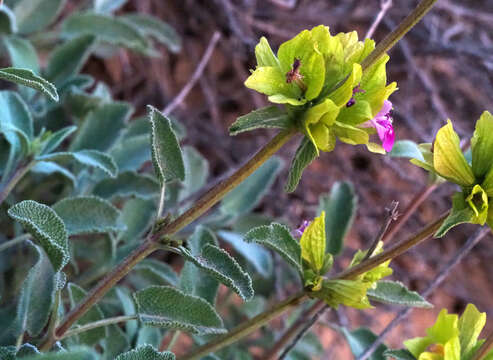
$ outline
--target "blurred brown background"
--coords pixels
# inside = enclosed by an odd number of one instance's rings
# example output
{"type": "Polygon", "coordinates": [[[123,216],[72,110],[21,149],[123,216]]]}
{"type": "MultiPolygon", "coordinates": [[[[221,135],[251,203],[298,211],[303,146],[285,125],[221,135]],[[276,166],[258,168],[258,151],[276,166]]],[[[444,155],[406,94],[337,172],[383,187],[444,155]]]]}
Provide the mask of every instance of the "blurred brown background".
{"type": "MultiPolygon", "coordinates": [[[[115,97],[134,103],[139,113],[144,113],[146,104],[164,108],[191,78],[215,30],[222,35],[204,72],[185,100],[173,113],[188,128],[187,142],[194,145],[207,157],[211,165],[212,181],[230,169],[237,167],[273,135],[270,131],[259,131],[231,138],[228,134],[227,128],[237,117],[267,103],[265,97],[245,88],[243,83],[254,64],[254,47],[261,35],[267,36],[273,48],[304,29],[323,24],[330,26],[332,33],[354,30],[363,38],[381,8],[381,1],[276,0],[132,0],[118,12],[135,11],[156,15],[173,26],[183,38],[183,50],[177,54],[172,54],[162,47],[162,58],[148,59],[123,50],[115,57],[108,59],[92,58],[85,70],[109,84],[115,97]]],[[[398,81],[399,91],[390,97],[395,106],[394,123],[398,139],[409,139],[419,142],[429,142],[448,117],[453,120],[455,128],[465,140],[471,136],[475,122],[483,110],[493,111],[493,0],[461,1],[438,0],[437,6],[392,50],[388,70],[389,81],[398,81]]],[[[333,153],[324,154],[307,169],[296,192],[290,196],[282,192],[284,173],[258,209],[271,215],[284,218],[295,228],[303,219],[314,217],[320,193],[328,192],[335,181],[350,180],[354,182],[359,199],[359,208],[354,227],[347,239],[345,257],[349,259],[355,249],[368,246],[377,233],[385,218],[385,208],[394,200],[399,201],[401,211],[426,184],[427,175],[404,159],[394,159],[368,153],[365,148],[339,144],[333,153]]],[[[447,307],[450,311],[461,312],[467,303],[472,302],[492,317],[488,328],[493,329],[493,290],[491,265],[493,257],[493,237],[489,236],[480,243],[459,267],[454,270],[430,299],[436,306],[431,310],[416,310],[389,338],[389,346],[400,346],[402,339],[423,334],[424,328],[431,325],[440,308],[447,307]]],[[[394,279],[399,279],[415,290],[422,290],[435,276],[438,270],[472,234],[475,228],[469,225],[456,228],[443,239],[429,241],[393,262],[394,279]]],[[[410,235],[449,207],[453,187],[445,184],[435,191],[391,242],[410,235]]],[[[322,322],[347,322],[352,329],[365,324],[378,334],[393,317],[398,308],[379,306],[377,310],[332,312],[322,322]]],[[[393,0],[372,38],[378,41],[416,5],[417,1],[393,0]]],[[[328,327],[319,324],[317,330],[330,358],[349,358],[343,338],[328,327]]],[[[281,155],[289,162],[297,146],[298,139],[282,149],[281,155]]],[[[80,3],[74,0],[66,9],[67,13],[80,3]]]]}

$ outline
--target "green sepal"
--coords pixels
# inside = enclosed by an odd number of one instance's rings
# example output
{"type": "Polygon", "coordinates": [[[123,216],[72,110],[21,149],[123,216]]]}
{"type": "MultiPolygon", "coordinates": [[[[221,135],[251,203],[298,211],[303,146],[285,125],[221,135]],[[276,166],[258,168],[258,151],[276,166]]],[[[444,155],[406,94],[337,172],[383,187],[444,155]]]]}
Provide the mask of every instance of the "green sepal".
{"type": "Polygon", "coordinates": [[[326,253],[324,257],[324,260],[323,265],[321,270],[321,274],[324,274],[330,271],[333,265],[334,261],[332,254],[328,253],[326,253]]]}
{"type": "Polygon", "coordinates": [[[319,291],[310,293],[310,296],[322,299],[324,301],[331,307],[337,309],[340,304],[358,309],[372,308],[372,304],[370,304],[366,294],[370,284],[362,281],[344,280],[323,280],[321,289],[319,291]]]}
{"type": "Polygon", "coordinates": [[[352,71],[342,85],[328,95],[329,100],[330,99],[339,107],[345,106],[350,99],[353,95],[353,89],[360,83],[362,75],[362,69],[360,64],[356,63],[352,65],[352,71]]]}
{"type": "Polygon", "coordinates": [[[280,67],[279,62],[272,50],[269,44],[267,39],[262,36],[259,42],[255,48],[255,54],[257,62],[257,66],[261,67],[265,66],[280,67]]]}
{"type": "Polygon", "coordinates": [[[473,211],[475,215],[473,222],[482,225],[485,223],[488,215],[488,197],[485,191],[479,185],[475,185],[472,190],[468,197],[465,199],[469,206],[473,211]]]}
{"type": "Polygon", "coordinates": [[[493,155],[493,115],[487,111],[485,111],[477,122],[474,134],[471,140],[472,160],[472,168],[476,178],[482,178],[489,170],[493,168],[493,155]]]}
{"type": "Polygon", "coordinates": [[[489,197],[493,197],[493,166],[488,172],[485,177],[485,179],[481,185],[481,186],[487,194],[489,197]]]}
{"type": "Polygon", "coordinates": [[[305,133],[310,140],[311,140],[317,151],[317,155],[319,154],[319,150],[329,152],[333,150],[335,146],[335,137],[331,127],[334,123],[339,113],[339,108],[331,99],[327,99],[320,103],[308,109],[303,116],[303,124],[305,133]]]}
{"type": "MultiPolygon", "coordinates": [[[[376,282],[387,276],[392,275],[393,271],[389,266],[390,260],[385,262],[362,274],[357,277],[357,279],[370,284],[371,288],[376,288],[376,282]]],[[[354,266],[358,264],[366,257],[367,251],[358,250],[353,257],[349,267],[354,266]]],[[[380,241],[370,257],[377,255],[383,251],[383,243],[384,242],[380,241]]]]}
{"type": "Polygon", "coordinates": [[[315,273],[320,274],[324,265],[326,244],[325,225],[325,212],[322,211],[321,215],[313,220],[310,224],[304,231],[300,241],[302,258],[307,262],[309,266],[315,273]]]}

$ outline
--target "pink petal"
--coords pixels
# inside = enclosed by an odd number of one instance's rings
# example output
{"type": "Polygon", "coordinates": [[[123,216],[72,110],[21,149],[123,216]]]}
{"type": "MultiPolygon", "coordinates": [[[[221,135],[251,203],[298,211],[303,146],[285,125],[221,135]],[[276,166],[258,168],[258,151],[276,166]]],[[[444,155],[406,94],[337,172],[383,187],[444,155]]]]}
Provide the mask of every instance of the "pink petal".
{"type": "Polygon", "coordinates": [[[385,99],[382,107],[375,117],[375,118],[384,117],[388,115],[392,109],[393,106],[391,102],[385,99]]]}

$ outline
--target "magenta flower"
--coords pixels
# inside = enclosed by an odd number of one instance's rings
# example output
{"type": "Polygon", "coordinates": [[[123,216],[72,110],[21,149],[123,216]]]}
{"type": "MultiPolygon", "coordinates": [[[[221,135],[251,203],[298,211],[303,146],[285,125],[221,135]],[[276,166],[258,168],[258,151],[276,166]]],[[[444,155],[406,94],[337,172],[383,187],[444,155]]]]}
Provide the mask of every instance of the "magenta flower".
{"type": "Polygon", "coordinates": [[[303,234],[306,228],[309,226],[310,222],[306,220],[304,220],[300,226],[300,227],[295,230],[294,231],[294,235],[297,237],[301,237],[303,234]]]}
{"type": "Polygon", "coordinates": [[[379,137],[382,142],[382,145],[385,151],[389,152],[392,150],[395,140],[395,135],[392,123],[393,122],[392,113],[392,104],[389,100],[385,100],[381,110],[377,114],[373,119],[363,125],[370,127],[370,126],[375,128],[379,137]]]}

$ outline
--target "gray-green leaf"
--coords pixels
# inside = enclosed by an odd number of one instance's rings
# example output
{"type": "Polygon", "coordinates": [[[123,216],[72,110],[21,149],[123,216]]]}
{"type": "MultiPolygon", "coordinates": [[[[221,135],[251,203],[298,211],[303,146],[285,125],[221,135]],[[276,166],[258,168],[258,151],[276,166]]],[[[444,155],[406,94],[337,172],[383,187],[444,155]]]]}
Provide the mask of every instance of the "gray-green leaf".
{"type": "Polygon", "coordinates": [[[243,132],[250,131],[261,128],[279,128],[286,129],[293,126],[291,119],[287,113],[276,106],[270,106],[255,110],[247,114],[240,117],[230,126],[229,131],[230,135],[236,135],[243,132]]]}
{"type": "Polygon", "coordinates": [[[375,289],[369,289],[367,293],[370,300],[372,300],[384,303],[412,307],[429,308],[434,307],[416,292],[408,289],[403,283],[385,280],[377,281],[377,285],[375,289]]]}
{"type": "Polygon", "coordinates": [[[14,12],[16,17],[19,30],[20,33],[26,34],[38,31],[49,25],[54,20],[65,5],[66,0],[22,0],[17,2],[14,8],[14,12]]]}
{"type": "Polygon", "coordinates": [[[158,195],[159,191],[159,186],[158,182],[149,176],[132,172],[123,172],[114,179],[104,179],[95,186],[93,193],[98,196],[108,199],[118,196],[121,197],[134,196],[145,199],[151,199],[158,195]]]}
{"type": "Polygon", "coordinates": [[[111,13],[117,10],[127,3],[128,0],[94,0],[94,9],[96,12],[105,13],[111,13]]]}
{"type": "Polygon", "coordinates": [[[200,255],[195,256],[187,249],[183,247],[181,249],[182,254],[187,260],[192,262],[201,269],[207,272],[222,283],[235,291],[243,300],[248,301],[253,297],[254,293],[252,285],[252,281],[250,277],[232,257],[224,250],[216,246],[207,243],[202,249],[200,255]]]}
{"type": "Polygon", "coordinates": [[[139,272],[147,272],[152,274],[152,283],[163,283],[176,286],[178,282],[178,276],[171,266],[161,261],[154,259],[145,259],[135,266],[134,271],[139,272]]]}
{"type": "Polygon", "coordinates": [[[120,211],[110,203],[104,199],[92,196],[83,196],[79,197],[73,197],[65,198],[53,205],[53,209],[61,218],[64,222],[69,235],[73,235],[97,233],[117,232],[123,230],[124,226],[119,221],[120,211]]]}
{"type": "Polygon", "coordinates": [[[144,163],[151,160],[151,151],[149,145],[149,135],[146,134],[123,139],[115,146],[111,149],[111,154],[115,161],[118,167],[120,172],[127,171],[138,171],[144,163]]]}
{"type": "Polygon", "coordinates": [[[39,156],[35,159],[46,161],[61,161],[74,160],[81,164],[86,166],[98,168],[106,173],[110,176],[114,177],[117,175],[118,171],[117,167],[113,159],[108,155],[99,151],[95,150],[83,150],[75,152],[63,152],[53,153],[45,155],[39,156]]]}
{"type": "Polygon", "coordinates": [[[55,150],[66,138],[76,131],[77,127],[75,126],[68,126],[61,129],[50,135],[48,139],[43,143],[42,150],[40,151],[40,155],[48,154],[55,150]]]}
{"type": "Polygon", "coordinates": [[[67,232],[64,224],[60,217],[49,207],[31,200],[26,200],[12,206],[8,211],[9,216],[21,223],[24,227],[41,245],[46,252],[53,266],[55,272],[60,271],[68,262],[70,257],[67,240],[67,232]]]}
{"type": "Polygon", "coordinates": [[[348,182],[335,182],[332,187],[330,194],[321,195],[319,199],[319,209],[318,213],[325,212],[326,251],[334,255],[338,255],[342,250],[345,237],[353,222],[357,206],[357,199],[352,184],[348,182]]]}
{"type": "Polygon", "coordinates": [[[226,332],[222,320],[211,305],[206,301],[198,297],[186,294],[172,287],[166,286],[152,286],[133,294],[136,301],[140,320],[146,325],[153,326],[177,329],[196,334],[217,334],[226,332]]]}
{"type": "Polygon", "coordinates": [[[270,225],[257,227],[251,230],[245,235],[244,240],[247,242],[254,242],[263,245],[280,254],[287,262],[298,270],[301,275],[303,271],[301,263],[301,250],[299,242],[291,236],[289,229],[285,226],[277,223],[273,223],[270,225]]]}
{"type": "Polygon", "coordinates": [[[287,193],[290,193],[295,191],[301,178],[302,174],[304,170],[317,156],[317,150],[311,141],[306,137],[304,137],[294,156],[289,172],[287,181],[284,188],[287,193]]]}
{"type": "Polygon", "coordinates": [[[0,33],[1,35],[8,34],[12,34],[17,32],[17,24],[16,20],[15,15],[12,11],[7,5],[3,4],[1,5],[0,6],[0,33]]]}
{"type": "Polygon", "coordinates": [[[184,199],[198,191],[205,185],[209,174],[209,165],[206,159],[194,148],[186,145],[183,149],[183,155],[185,170],[185,180],[184,180],[179,194],[180,200],[184,199]]]}
{"type": "MultiPolygon", "coordinates": [[[[347,340],[348,343],[355,358],[363,354],[366,349],[370,347],[377,338],[377,336],[367,328],[360,328],[350,332],[347,329],[343,328],[342,331],[347,340]]],[[[380,344],[376,350],[369,358],[371,360],[384,360],[383,353],[388,349],[384,344],[380,344]]]]}
{"type": "Polygon", "coordinates": [[[144,345],[120,355],[115,360],[175,360],[175,355],[168,351],[163,352],[159,352],[150,345],[144,345]]]}
{"type": "Polygon", "coordinates": [[[0,69],[0,79],[9,81],[35,89],[48,96],[54,101],[58,101],[59,97],[56,88],[53,84],[41,77],[35,74],[32,70],[19,68],[9,67],[11,68],[4,68],[0,69]]]}
{"type": "Polygon", "coordinates": [[[172,128],[170,120],[152,106],[148,106],[148,117],[151,124],[151,154],[155,172],[161,184],[163,184],[168,181],[177,179],[183,181],[185,178],[185,169],[181,150],[176,136],[172,128]]]}
{"type": "Polygon", "coordinates": [[[98,360],[99,358],[98,354],[93,350],[89,348],[85,347],[75,347],[67,351],[62,351],[46,353],[25,357],[22,357],[23,360],[98,360]]]}
{"type": "Polygon", "coordinates": [[[121,239],[123,242],[128,243],[137,242],[146,230],[147,230],[154,219],[153,215],[156,209],[154,201],[137,198],[133,198],[126,201],[122,210],[120,220],[122,223],[126,225],[126,231],[122,234],[121,239]]]}
{"type": "Polygon", "coordinates": [[[392,151],[388,154],[392,157],[401,157],[413,159],[413,158],[417,159],[421,161],[425,161],[421,151],[417,144],[413,141],[409,140],[400,140],[395,143],[392,149],[392,151]]]}
{"type": "Polygon", "coordinates": [[[38,57],[36,51],[31,43],[26,39],[15,36],[4,37],[3,41],[10,57],[12,67],[30,69],[36,74],[40,74],[40,69],[38,57]]]}

